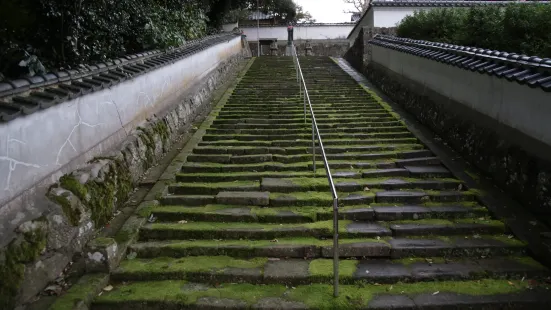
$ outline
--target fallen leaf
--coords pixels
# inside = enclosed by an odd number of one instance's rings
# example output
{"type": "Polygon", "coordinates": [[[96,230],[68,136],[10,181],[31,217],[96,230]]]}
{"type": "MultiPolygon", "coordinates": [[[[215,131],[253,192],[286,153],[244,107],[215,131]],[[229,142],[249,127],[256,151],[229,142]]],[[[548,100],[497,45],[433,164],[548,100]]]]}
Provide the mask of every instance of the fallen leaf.
{"type": "Polygon", "coordinates": [[[277,243],[278,241],[278,239],[275,239],[271,240],[271,242],[277,243]]]}
{"type": "Polygon", "coordinates": [[[366,270],[365,273],[368,274],[369,274],[369,270],[366,270]]]}
{"type": "Polygon", "coordinates": [[[509,286],[510,285],[514,285],[512,282],[508,281],[509,286]]]}
{"type": "Polygon", "coordinates": [[[370,191],[370,190],[367,186],[366,188],[365,186],[364,191],[370,191]]]}
{"type": "Polygon", "coordinates": [[[108,292],[112,290],[113,290],[113,286],[109,285],[105,287],[104,286],[103,291],[104,291],[108,292]]]}
{"type": "Polygon", "coordinates": [[[437,291],[432,294],[433,295],[435,295],[439,294],[439,291],[437,291]]]}
{"type": "Polygon", "coordinates": [[[378,239],[376,240],[380,240],[380,236],[375,237],[378,239]]]}
{"type": "Polygon", "coordinates": [[[177,222],[180,224],[185,224],[188,222],[185,220],[181,220],[177,222]]]}

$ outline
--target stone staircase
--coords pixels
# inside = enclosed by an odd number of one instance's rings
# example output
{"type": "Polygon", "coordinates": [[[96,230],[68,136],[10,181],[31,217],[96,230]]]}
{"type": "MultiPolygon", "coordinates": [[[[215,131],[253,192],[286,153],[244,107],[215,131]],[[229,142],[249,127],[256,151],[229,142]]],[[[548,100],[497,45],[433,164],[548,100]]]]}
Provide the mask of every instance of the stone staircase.
{"type": "Polygon", "coordinates": [[[215,119],[173,180],[158,198],[162,204],[153,208],[149,223],[141,228],[139,240],[129,248],[129,256],[111,276],[113,290],[96,297],[92,309],[363,309],[464,309],[523,309],[527,307],[543,309],[550,298],[533,280],[550,274],[547,269],[528,256],[525,244],[514,238],[502,222],[493,219],[486,208],[477,202],[478,192],[465,186],[449,172],[431,152],[415,138],[388,107],[363,89],[328,57],[301,58],[304,73],[340,199],[340,297],[332,296],[332,199],[318,148],[316,170],[313,174],[310,117],[305,124],[303,102],[300,97],[292,59],[288,57],[266,57],[255,60],[221,110],[213,112],[215,119]]]}

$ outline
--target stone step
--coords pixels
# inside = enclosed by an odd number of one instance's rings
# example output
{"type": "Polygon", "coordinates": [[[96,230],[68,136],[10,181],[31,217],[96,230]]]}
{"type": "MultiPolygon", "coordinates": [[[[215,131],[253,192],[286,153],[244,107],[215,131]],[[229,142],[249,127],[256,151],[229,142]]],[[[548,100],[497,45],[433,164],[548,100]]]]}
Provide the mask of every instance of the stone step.
{"type": "MultiPolygon", "coordinates": [[[[289,164],[306,162],[313,159],[313,154],[301,154],[291,155],[269,154],[241,155],[219,154],[191,154],[187,156],[187,161],[191,163],[241,164],[276,163],[289,164]]],[[[346,153],[331,153],[325,155],[328,161],[353,161],[376,160],[398,158],[417,157],[430,155],[430,151],[425,149],[423,145],[408,145],[401,148],[397,147],[392,151],[383,151],[371,153],[354,152],[346,153]]],[[[317,153],[315,158],[321,165],[322,155],[317,153]]],[[[347,166],[349,167],[353,166],[353,162],[347,166]]],[[[339,168],[342,166],[336,166],[333,168],[339,168]]]]}
{"type": "MultiPolygon", "coordinates": [[[[311,128],[311,121],[306,124],[303,122],[299,123],[277,124],[259,124],[249,123],[227,124],[213,124],[210,128],[223,129],[245,129],[256,128],[264,129],[268,128],[285,129],[298,129],[311,128]]],[[[335,119],[332,123],[326,122],[322,123],[321,120],[318,125],[318,129],[335,128],[355,128],[364,126],[382,127],[387,126],[402,125],[399,121],[387,120],[373,120],[362,122],[339,123],[338,119],[335,119]]]]}
{"type": "MultiPolygon", "coordinates": [[[[193,149],[193,154],[202,154],[209,155],[218,154],[241,155],[261,155],[266,154],[289,155],[312,154],[311,144],[310,147],[277,147],[273,146],[269,147],[226,146],[218,146],[199,146],[193,149]]],[[[324,145],[325,154],[356,153],[390,151],[401,149],[422,149],[425,147],[421,144],[409,143],[399,144],[394,142],[393,144],[360,146],[338,146],[324,145]]],[[[316,153],[321,153],[321,148],[317,146],[315,149],[316,153]]],[[[431,171],[435,169],[434,167],[427,168],[425,169],[431,171]]],[[[422,166],[416,170],[423,170],[422,166]]],[[[416,169],[413,165],[411,169],[416,169]]]]}
{"type": "MultiPolygon", "coordinates": [[[[166,280],[183,280],[203,282],[211,284],[228,282],[239,283],[300,285],[302,284],[319,283],[331,284],[333,279],[331,259],[274,259],[264,258],[242,259],[225,256],[197,256],[177,259],[168,257],[128,260],[124,261],[111,275],[113,281],[122,282],[166,280]]],[[[466,259],[414,259],[392,260],[383,259],[365,260],[340,260],[339,265],[339,282],[345,284],[364,283],[395,284],[399,282],[418,282],[447,281],[453,280],[462,281],[488,279],[502,279],[519,280],[523,278],[540,279],[550,275],[549,270],[531,258],[504,257],[500,258],[474,260],[466,259]]]]}
{"type": "MultiPolygon", "coordinates": [[[[205,163],[198,163],[188,162],[182,165],[182,173],[215,173],[218,175],[226,175],[237,172],[244,172],[251,173],[292,171],[302,173],[306,171],[313,172],[312,161],[297,163],[290,164],[274,163],[248,164],[244,165],[205,163]]],[[[368,170],[395,169],[402,159],[390,158],[381,158],[368,161],[353,162],[329,160],[329,163],[335,177],[350,177],[350,173],[339,171],[337,169],[356,170],[368,170]]],[[[422,158],[425,154],[424,151],[419,152],[418,151],[399,153],[402,157],[416,156],[420,156],[419,161],[424,161],[425,163],[436,162],[438,158],[422,158]]],[[[354,178],[359,177],[359,171],[351,171],[354,178]]],[[[324,167],[316,167],[322,170],[320,175],[324,175],[324,167]]]]}
{"type": "MultiPolygon", "coordinates": [[[[402,131],[400,132],[389,132],[367,133],[348,134],[340,133],[331,133],[323,134],[323,139],[379,139],[402,138],[412,138],[413,136],[409,131],[402,131]]],[[[241,141],[277,141],[281,139],[281,135],[227,135],[205,134],[202,139],[204,141],[227,141],[232,140],[241,141]]],[[[285,138],[297,140],[312,140],[311,134],[285,134],[285,138]]]]}
{"type": "MultiPolygon", "coordinates": [[[[212,204],[204,206],[159,206],[149,210],[159,222],[199,221],[204,222],[218,222],[283,223],[309,223],[317,221],[333,220],[333,210],[329,207],[313,207],[307,206],[296,208],[272,208],[249,206],[240,206],[212,204]]],[[[484,220],[488,215],[488,210],[475,204],[463,205],[442,204],[438,205],[429,206],[416,205],[410,206],[406,205],[392,206],[376,206],[362,205],[339,208],[339,219],[343,220],[364,221],[389,221],[435,219],[446,219],[450,220],[463,219],[475,219],[484,220]]]]}
{"type": "MultiPolygon", "coordinates": [[[[291,124],[300,123],[304,124],[304,118],[296,118],[277,119],[272,118],[268,119],[264,118],[246,118],[224,119],[220,119],[218,118],[213,121],[213,125],[224,124],[291,124]]],[[[381,116],[353,117],[346,115],[340,115],[336,118],[328,118],[318,117],[316,114],[316,119],[320,124],[334,122],[338,121],[340,123],[352,123],[364,121],[393,121],[396,119],[393,117],[388,115],[386,116],[381,116]]],[[[307,124],[311,124],[310,118],[307,114],[307,124]]]]}
{"type": "MultiPolygon", "coordinates": [[[[413,190],[391,191],[372,191],[367,191],[347,193],[340,193],[339,198],[339,203],[346,206],[352,205],[378,203],[415,204],[420,204],[430,202],[451,202],[474,201],[477,194],[469,191],[425,191],[413,190]]],[[[310,192],[274,193],[270,193],[270,206],[275,207],[288,207],[314,205],[325,206],[332,206],[333,199],[328,190],[327,192],[310,192]]]]}
{"type": "MultiPolygon", "coordinates": [[[[474,258],[502,256],[517,256],[525,253],[526,249],[525,244],[515,239],[510,239],[506,236],[497,235],[491,236],[484,235],[479,238],[453,237],[414,238],[344,239],[339,239],[339,257],[344,258],[358,257],[375,258],[391,258],[395,259],[408,258],[426,258],[445,257],[474,258]]],[[[219,255],[244,258],[261,257],[292,258],[333,258],[333,241],[304,237],[302,238],[283,238],[271,240],[169,240],[162,241],[141,242],[131,245],[129,251],[136,253],[138,258],[151,258],[167,256],[177,258],[191,256],[215,256],[219,255]]]]}
{"type": "MultiPolygon", "coordinates": [[[[392,285],[368,284],[359,289],[357,285],[342,285],[341,289],[348,298],[335,298],[331,296],[332,286],[328,284],[300,285],[290,288],[284,284],[254,285],[243,283],[218,283],[212,284],[181,280],[173,280],[137,282],[114,284],[113,290],[103,293],[93,301],[92,309],[112,310],[131,309],[149,309],[153,310],[170,309],[341,309],[421,309],[456,309],[456,305],[461,305],[461,309],[514,309],[545,309],[551,300],[551,296],[545,289],[537,287],[533,290],[527,288],[519,281],[512,282],[506,279],[489,279],[481,281],[475,280],[459,282],[446,281],[442,282],[396,284],[392,285]]],[[[240,278],[254,278],[257,273],[253,271],[247,276],[247,270],[241,270],[243,273],[240,278]]]]}
{"type": "MultiPolygon", "coordinates": [[[[299,129],[220,129],[210,128],[206,130],[207,134],[222,135],[262,135],[303,134],[311,132],[311,128],[305,128],[299,129]]],[[[339,128],[319,129],[320,134],[329,133],[368,133],[391,132],[400,132],[404,131],[406,127],[402,125],[391,126],[371,127],[339,128]]]]}
{"type": "MultiPolygon", "coordinates": [[[[462,183],[456,180],[442,180],[436,179],[430,180],[408,179],[389,178],[377,179],[352,179],[348,180],[335,178],[333,181],[337,190],[342,193],[364,191],[369,191],[377,189],[382,189],[386,190],[393,189],[423,189],[428,190],[432,189],[441,190],[457,189],[462,183]]],[[[310,179],[300,178],[262,178],[261,185],[262,190],[274,193],[285,193],[305,191],[328,191],[330,187],[326,178],[314,178],[310,179]]]]}
{"type": "MultiPolygon", "coordinates": [[[[299,147],[311,148],[311,139],[307,140],[302,140],[286,140],[264,141],[239,141],[235,140],[213,141],[202,141],[198,143],[198,147],[212,147],[210,148],[219,147],[223,148],[226,147],[282,147],[286,148],[299,147]]],[[[395,139],[324,139],[323,142],[325,147],[336,146],[343,146],[347,145],[354,146],[366,146],[390,144],[417,144],[419,141],[415,138],[397,138],[395,139]]]]}
{"type": "MultiPolygon", "coordinates": [[[[233,222],[229,223],[213,222],[160,223],[146,224],[140,231],[140,240],[177,240],[200,239],[204,240],[219,239],[229,240],[234,239],[269,240],[279,238],[302,237],[331,238],[333,234],[333,222],[329,220],[310,223],[287,224],[265,223],[245,223],[233,222]]],[[[357,222],[347,221],[339,221],[339,236],[346,238],[365,237],[369,238],[389,236],[402,237],[439,235],[437,236],[470,235],[497,234],[505,233],[505,226],[500,221],[469,219],[459,220],[427,220],[388,222],[378,222],[368,221],[357,222]]]]}

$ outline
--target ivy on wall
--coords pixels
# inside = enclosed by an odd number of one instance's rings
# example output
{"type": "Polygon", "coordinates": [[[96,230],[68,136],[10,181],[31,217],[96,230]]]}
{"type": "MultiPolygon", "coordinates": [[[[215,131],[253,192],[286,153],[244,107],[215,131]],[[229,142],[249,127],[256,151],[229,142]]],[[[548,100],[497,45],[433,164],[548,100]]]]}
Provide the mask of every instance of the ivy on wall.
{"type": "Polygon", "coordinates": [[[551,57],[551,4],[510,4],[505,7],[493,6],[462,8],[433,9],[426,11],[417,11],[413,15],[405,17],[397,28],[397,35],[402,37],[490,49],[546,57],[551,57]]]}

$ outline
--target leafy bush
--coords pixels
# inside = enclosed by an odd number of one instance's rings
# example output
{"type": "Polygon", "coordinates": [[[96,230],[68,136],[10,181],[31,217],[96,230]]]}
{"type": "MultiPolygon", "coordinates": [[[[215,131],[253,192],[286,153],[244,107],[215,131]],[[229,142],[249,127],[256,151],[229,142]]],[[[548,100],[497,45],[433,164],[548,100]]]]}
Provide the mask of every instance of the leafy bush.
{"type": "Polygon", "coordinates": [[[513,52],[544,57],[551,57],[551,5],[543,4],[512,4],[505,7],[489,6],[483,7],[435,9],[428,11],[415,12],[414,15],[405,17],[397,28],[397,35],[401,37],[447,43],[513,52]]]}
{"type": "Polygon", "coordinates": [[[23,76],[32,76],[39,69],[43,69],[40,59],[46,67],[74,67],[80,64],[90,63],[157,48],[167,48],[180,45],[187,40],[194,39],[205,35],[208,21],[205,10],[209,9],[208,1],[198,0],[0,0],[0,70],[8,79],[23,76]]]}

